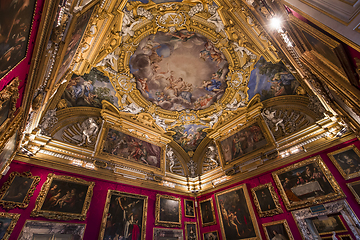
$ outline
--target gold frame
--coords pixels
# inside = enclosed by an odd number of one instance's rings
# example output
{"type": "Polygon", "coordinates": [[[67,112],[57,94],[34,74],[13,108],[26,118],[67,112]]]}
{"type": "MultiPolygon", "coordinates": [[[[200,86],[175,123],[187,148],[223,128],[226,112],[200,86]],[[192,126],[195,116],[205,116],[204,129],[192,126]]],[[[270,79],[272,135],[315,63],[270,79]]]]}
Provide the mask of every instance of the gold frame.
{"type": "Polygon", "coordinates": [[[184,199],[184,215],[185,217],[189,217],[194,218],[196,216],[195,213],[195,201],[193,200],[188,199],[184,199]],[[193,209],[194,215],[193,216],[189,215],[186,214],[186,202],[189,201],[193,203],[193,208],[194,210],[193,209]]]}
{"type": "Polygon", "coordinates": [[[340,199],[345,198],[345,195],[338,184],[333,176],[319,155],[314,157],[313,157],[300,162],[295,163],[284,168],[278,170],[272,173],[273,178],[279,191],[281,196],[288,211],[308,207],[314,205],[336,200],[340,199]],[[322,173],[327,179],[334,191],[334,193],[330,193],[326,195],[310,199],[299,201],[301,202],[290,203],[290,202],[284,190],[281,182],[278,175],[287,172],[304,166],[311,163],[316,164],[322,172],[322,173]]]}
{"type": "Polygon", "coordinates": [[[46,181],[43,185],[35,203],[35,207],[31,212],[30,216],[37,217],[41,216],[49,219],[64,220],[70,220],[77,219],[83,221],[86,219],[86,215],[90,205],[91,200],[93,193],[93,189],[96,182],[89,182],[82,179],[68,176],[60,175],[56,175],[52,173],[49,173],[46,181]],[[80,214],[69,213],[44,210],[41,210],[42,207],[46,198],[47,194],[54,179],[59,180],[80,184],[89,186],[85,198],[82,211],[80,214]]]}
{"type": "Polygon", "coordinates": [[[105,231],[107,218],[107,215],[109,211],[111,198],[113,195],[130,197],[144,200],[143,211],[142,219],[143,219],[142,223],[141,240],[145,240],[146,232],[147,211],[148,205],[148,196],[137,194],[123,192],[115,190],[110,190],[109,188],[107,195],[104,209],[103,214],[103,216],[100,229],[99,238],[99,239],[103,239],[105,231]]]}
{"type": "Polygon", "coordinates": [[[353,185],[356,185],[360,183],[360,180],[352,182],[349,183],[346,183],[346,184],[351,191],[355,198],[358,203],[359,205],[360,203],[360,197],[356,192],[353,187],[353,185]]]}
{"type": "MultiPolygon", "coordinates": [[[[339,213],[338,213],[337,217],[338,217],[341,223],[345,230],[339,230],[334,232],[336,233],[340,233],[347,232],[348,230],[342,220],[340,216],[341,215],[343,214],[339,213]]],[[[319,233],[317,229],[316,228],[315,224],[313,222],[311,223],[315,226],[314,227],[319,235],[321,236],[323,235],[332,234],[333,231],[329,232],[319,233]]]]}
{"type": "Polygon", "coordinates": [[[183,229],[174,229],[160,228],[155,227],[153,228],[152,239],[154,240],[155,239],[154,236],[155,233],[155,229],[163,230],[167,231],[165,230],[172,230],[172,231],[176,232],[176,231],[180,233],[181,231],[182,235],[183,238],[184,234],[183,229]]]}
{"type": "Polygon", "coordinates": [[[343,237],[349,237],[350,239],[351,240],[352,240],[352,238],[350,234],[346,234],[344,235],[339,235],[340,239],[343,240],[343,237]]]}
{"type": "Polygon", "coordinates": [[[4,122],[0,125],[0,133],[8,126],[13,116],[13,115],[16,111],[16,104],[19,97],[19,93],[18,88],[20,81],[18,77],[16,77],[3,89],[0,92],[0,111],[2,108],[4,103],[8,101],[9,101],[9,111],[7,117],[4,122]]]}
{"type": "Polygon", "coordinates": [[[196,240],[200,239],[199,238],[198,235],[197,226],[197,222],[190,222],[186,221],[188,222],[184,222],[185,228],[185,239],[188,240],[189,240],[188,237],[188,233],[187,235],[188,229],[188,225],[191,224],[195,224],[196,240]]]}
{"type": "Polygon", "coordinates": [[[177,227],[181,228],[182,225],[181,220],[182,222],[181,205],[181,199],[173,196],[157,194],[156,197],[155,217],[155,224],[156,226],[160,225],[166,227],[177,227]],[[170,200],[178,201],[179,211],[179,222],[175,222],[161,221],[160,218],[160,199],[162,198],[170,200]]]}
{"type": "Polygon", "coordinates": [[[260,217],[267,217],[283,213],[283,211],[279,202],[278,196],[277,195],[272,184],[273,183],[265,183],[267,184],[260,185],[251,189],[252,194],[255,205],[257,209],[258,213],[260,217]],[[270,210],[266,211],[262,211],[260,205],[260,203],[257,197],[256,192],[257,191],[264,188],[267,188],[269,191],[273,200],[275,205],[275,209],[270,210]]]}
{"type": "Polygon", "coordinates": [[[289,226],[286,219],[277,221],[273,222],[270,222],[262,224],[265,234],[267,240],[271,240],[268,234],[266,227],[274,225],[283,224],[284,227],[289,237],[289,240],[294,240],[294,238],[292,234],[289,226]]]}
{"type": "Polygon", "coordinates": [[[241,189],[243,189],[244,196],[246,200],[246,205],[248,209],[251,220],[253,224],[254,230],[256,237],[248,238],[242,240],[256,240],[262,237],[261,236],[261,235],[259,227],[256,218],[251,202],[250,197],[247,190],[246,184],[245,183],[238,186],[219,192],[215,194],[216,204],[217,204],[217,208],[220,224],[222,234],[222,238],[226,240],[226,237],[223,220],[222,218],[219,201],[218,199],[219,195],[221,195],[234,191],[241,189]]]}
{"type": "Polygon", "coordinates": [[[15,227],[16,224],[21,214],[14,213],[10,213],[0,212],[0,218],[8,218],[12,219],[9,226],[6,231],[5,235],[3,236],[2,240],[6,240],[9,239],[10,236],[15,227]]]}
{"type": "Polygon", "coordinates": [[[360,176],[360,171],[350,174],[346,174],[344,170],[342,169],[340,165],[335,158],[334,155],[347,151],[351,149],[355,152],[358,157],[360,158],[360,152],[358,148],[353,144],[349,146],[348,146],[333,152],[327,154],[328,156],[345,180],[347,180],[360,176]]]}
{"type": "Polygon", "coordinates": [[[201,226],[203,227],[213,225],[217,224],[216,223],[215,211],[214,209],[213,200],[212,198],[208,198],[208,199],[203,200],[199,202],[199,207],[201,222],[201,226]],[[205,202],[208,202],[206,201],[210,201],[211,205],[211,209],[213,218],[214,220],[212,222],[206,223],[204,225],[203,220],[203,216],[201,208],[201,204],[205,202]]]}
{"type": "Polygon", "coordinates": [[[22,173],[16,172],[12,172],[9,177],[8,179],[3,185],[0,191],[0,205],[7,210],[12,209],[16,207],[23,208],[27,208],[29,204],[31,196],[33,196],[34,190],[35,192],[36,187],[40,181],[40,177],[38,176],[33,176],[31,172],[29,171],[27,172],[22,173]],[[16,176],[23,177],[33,179],[33,181],[28,190],[24,199],[21,203],[19,202],[8,201],[2,200],[7,191],[9,190],[11,185],[16,176]]]}
{"type": "Polygon", "coordinates": [[[204,233],[203,234],[203,239],[205,240],[205,234],[210,233],[216,232],[217,236],[217,239],[219,240],[220,239],[219,236],[218,231],[216,230],[212,231],[204,233]]]}

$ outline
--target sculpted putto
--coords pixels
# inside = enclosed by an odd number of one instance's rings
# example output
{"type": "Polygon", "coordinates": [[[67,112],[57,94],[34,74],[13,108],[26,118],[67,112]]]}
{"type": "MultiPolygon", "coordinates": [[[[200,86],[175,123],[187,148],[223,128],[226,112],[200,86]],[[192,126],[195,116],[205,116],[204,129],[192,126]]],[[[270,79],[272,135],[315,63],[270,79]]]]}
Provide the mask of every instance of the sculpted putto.
{"type": "Polygon", "coordinates": [[[82,146],[83,145],[87,142],[87,143],[91,143],[91,141],[90,137],[96,135],[99,129],[99,128],[94,119],[95,118],[88,118],[81,124],[82,130],[82,142],[78,144],[78,146],[82,146]]]}

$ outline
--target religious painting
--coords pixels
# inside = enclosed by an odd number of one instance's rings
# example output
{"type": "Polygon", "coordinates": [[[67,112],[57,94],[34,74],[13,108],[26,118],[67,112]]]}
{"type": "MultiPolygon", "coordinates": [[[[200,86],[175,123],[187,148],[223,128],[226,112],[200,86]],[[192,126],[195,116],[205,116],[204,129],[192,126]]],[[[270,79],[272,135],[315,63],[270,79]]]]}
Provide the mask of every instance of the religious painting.
{"type": "Polygon", "coordinates": [[[339,235],[340,240],[353,240],[350,234],[345,234],[343,235],[339,235]]]}
{"type": "Polygon", "coordinates": [[[109,154],[109,155],[147,165],[154,167],[160,168],[161,155],[162,151],[161,147],[145,141],[141,140],[138,138],[110,128],[105,138],[104,144],[102,149],[103,153],[109,154]]]}
{"type": "Polygon", "coordinates": [[[199,204],[201,220],[202,227],[216,224],[216,221],[214,208],[212,198],[208,199],[206,199],[199,202],[199,204]]]}
{"type": "Polygon", "coordinates": [[[5,240],[10,239],[10,236],[20,216],[20,214],[0,212],[0,239],[5,240]]]}
{"type": "Polygon", "coordinates": [[[17,1],[2,1],[0,8],[0,80],[12,69],[26,57],[27,50],[31,29],[32,23],[36,2],[36,0],[21,0],[17,1]]]}
{"type": "Polygon", "coordinates": [[[174,132],[176,133],[172,136],[175,142],[179,144],[186,152],[191,151],[195,151],[203,139],[206,137],[207,133],[203,131],[206,127],[201,125],[193,124],[187,124],[183,125],[177,126],[169,130],[174,132]]]}
{"type": "Polygon", "coordinates": [[[87,74],[81,76],[74,74],[71,77],[61,97],[64,103],[65,101],[66,107],[74,107],[85,106],[90,107],[103,108],[101,103],[104,99],[109,102],[118,107],[118,98],[115,96],[116,92],[111,83],[108,77],[106,76],[100,71],[94,68],[87,74]]]}
{"type": "Polygon", "coordinates": [[[86,224],[70,223],[51,222],[45,221],[27,220],[24,225],[20,234],[17,240],[33,240],[56,239],[65,239],[82,240],[84,235],[86,224]]]}
{"type": "Polygon", "coordinates": [[[360,176],[360,152],[356,146],[352,145],[347,147],[346,147],[328,154],[329,157],[335,166],[341,174],[346,180],[354,178],[360,176]]]}
{"type": "Polygon", "coordinates": [[[34,176],[29,172],[20,173],[16,172],[12,172],[9,177],[9,179],[5,182],[0,191],[0,204],[4,208],[8,210],[17,207],[22,208],[26,208],[30,201],[30,199],[34,192],[40,180],[40,176],[34,176]]]}
{"type": "Polygon", "coordinates": [[[340,214],[334,214],[336,215],[324,216],[318,216],[320,217],[310,219],[315,228],[319,234],[319,235],[323,235],[330,234],[334,232],[338,233],[342,232],[346,232],[347,230],[341,219],[340,214]]]}
{"type": "Polygon", "coordinates": [[[14,157],[16,148],[17,146],[18,134],[17,130],[7,141],[6,143],[0,151],[0,174],[2,173],[11,162],[13,157],[14,157]]]}
{"type": "Polygon", "coordinates": [[[185,216],[186,217],[195,217],[195,211],[194,200],[184,199],[185,216]]]}
{"type": "Polygon", "coordinates": [[[260,127],[259,123],[256,122],[246,127],[236,133],[225,139],[220,142],[223,158],[225,163],[229,163],[249,153],[253,152],[266,146],[268,143],[262,128],[260,127]]]}
{"type": "Polygon", "coordinates": [[[267,184],[260,185],[256,187],[251,189],[251,190],[256,207],[260,217],[265,217],[272,216],[278,214],[283,213],[283,211],[279,202],[279,200],[272,184],[270,183],[265,183],[267,184]]]}
{"type": "Polygon", "coordinates": [[[196,223],[197,222],[185,222],[185,234],[186,240],[198,240],[197,230],[196,223]]]}
{"type": "Polygon", "coordinates": [[[94,182],[89,182],[79,178],[57,175],[50,173],[47,178],[46,182],[44,184],[36,201],[35,207],[31,213],[31,216],[35,217],[42,216],[50,219],[65,220],[70,220],[74,219],[85,220],[87,212],[88,211],[93,193],[94,182]]]}
{"type": "Polygon", "coordinates": [[[158,228],[154,228],[153,231],[153,240],[183,240],[183,230],[181,229],[172,229],[158,228]]]}
{"type": "Polygon", "coordinates": [[[220,240],[219,238],[218,231],[211,231],[213,232],[208,232],[203,234],[203,239],[206,240],[220,240]]]}
{"type": "Polygon", "coordinates": [[[139,44],[137,49],[130,59],[130,71],[135,77],[137,81],[137,87],[144,98],[166,110],[180,111],[184,109],[192,109],[197,110],[206,108],[221,98],[225,91],[226,86],[226,76],[228,72],[228,63],[223,53],[213,45],[211,41],[198,33],[183,30],[175,32],[169,32],[165,33],[160,31],[155,34],[145,37],[139,44]]]}
{"type": "Polygon", "coordinates": [[[300,85],[294,76],[285,66],[282,62],[276,63],[274,64],[265,60],[262,56],[254,66],[254,68],[251,73],[248,85],[249,91],[248,89],[249,100],[257,94],[260,94],[261,101],[263,101],[274,97],[286,95],[295,95],[297,90],[300,85]]]}
{"type": "Polygon", "coordinates": [[[288,224],[286,220],[282,220],[278,221],[266,223],[262,225],[264,229],[265,235],[267,240],[290,240],[294,240],[290,229],[288,224]]]}
{"type": "Polygon", "coordinates": [[[174,196],[163,195],[157,194],[156,197],[155,222],[155,225],[161,225],[167,227],[181,227],[181,205],[180,198],[172,197],[174,196]]]}
{"type": "Polygon", "coordinates": [[[273,177],[283,199],[287,209],[290,210],[307,207],[313,205],[344,198],[345,196],[335,179],[320,157],[321,156],[317,156],[294,164],[276,171],[272,173],[273,177]]]}
{"type": "Polygon", "coordinates": [[[239,239],[253,240],[260,239],[260,233],[255,216],[245,184],[241,185],[215,194],[217,209],[220,221],[221,230],[223,239],[239,239]]]}
{"type": "Polygon", "coordinates": [[[355,197],[356,201],[360,204],[360,181],[354,181],[356,182],[347,183],[347,185],[355,197]]]}
{"type": "Polygon", "coordinates": [[[147,212],[148,197],[146,196],[121,192],[114,190],[108,190],[107,199],[105,205],[99,239],[105,239],[103,240],[114,239],[124,239],[145,240],[147,212]]]}

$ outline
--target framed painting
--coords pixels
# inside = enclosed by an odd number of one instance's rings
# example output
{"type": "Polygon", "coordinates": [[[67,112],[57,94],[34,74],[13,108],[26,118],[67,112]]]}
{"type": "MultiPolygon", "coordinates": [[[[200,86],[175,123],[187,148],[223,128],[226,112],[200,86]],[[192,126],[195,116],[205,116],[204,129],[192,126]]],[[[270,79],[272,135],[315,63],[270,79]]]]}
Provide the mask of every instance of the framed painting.
{"type": "Polygon", "coordinates": [[[260,185],[251,189],[252,194],[254,201],[256,207],[260,217],[266,217],[276,215],[282,213],[283,213],[283,211],[279,202],[279,200],[272,184],[270,183],[265,183],[267,184],[260,185]]]}
{"type": "Polygon", "coordinates": [[[26,208],[30,201],[30,199],[34,192],[40,180],[40,176],[34,176],[29,172],[20,173],[16,172],[12,172],[7,181],[3,185],[0,191],[0,204],[4,208],[8,210],[17,207],[22,208],[26,208]]]}
{"type": "Polygon", "coordinates": [[[182,240],[184,239],[183,234],[183,230],[181,229],[170,229],[158,228],[154,228],[153,231],[153,240],[182,240]]]}
{"type": "Polygon", "coordinates": [[[194,200],[184,199],[184,207],[185,217],[195,217],[195,205],[194,200]]]}
{"type": "Polygon", "coordinates": [[[206,240],[219,240],[219,238],[218,231],[213,231],[211,232],[203,233],[203,239],[206,240]]]}
{"type": "Polygon", "coordinates": [[[196,222],[185,222],[185,236],[186,240],[198,240],[198,238],[196,222]]]}
{"type": "Polygon", "coordinates": [[[2,147],[0,150],[0,174],[3,173],[10,164],[15,155],[18,144],[19,139],[18,136],[18,131],[15,131],[12,135],[6,142],[2,147]]]}
{"type": "Polygon", "coordinates": [[[121,192],[114,190],[108,190],[108,192],[103,215],[103,218],[100,231],[99,239],[113,239],[117,238],[124,239],[146,240],[146,228],[148,197],[146,196],[121,192]]]}
{"type": "Polygon", "coordinates": [[[10,236],[20,216],[20,214],[0,212],[0,239],[5,240],[10,239],[10,236]]]}
{"type": "Polygon", "coordinates": [[[360,176],[360,152],[358,148],[353,145],[346,147],[328,154],[329,157],[335,166],[341,174],[346,180],[354,178],[360,176]]]}
{"type": "Polygon", "coordinates": [[[353,239],[350,234],[345,234],[343,235],[339,235],[339,238],[342,240],[353,240],[353,239]]]}
{"type": "Polygon", "coordinates": [[[253,240],[260,239],[260,233],[256,219],[247,190],[246,185],[242,183],[242,185],[217,193],[215,195],[217,205],[217,209],[220,221],[221,230],[223,239],[240,239],[253,240]]]}
{"type": "Polygon", "coordinates": [[[336,233],[347,232],[347,230],[344,224],[341,219],[340,214],[337,214],[328,216],[327,215],[318,217],[319,218],[314,218],[310,219],[311,222],[315,228],[319,235],[324,235],[331,234],[334,232],[336,233]]]}
{"type": "Polygon", "coordinates": [[[33,240],[56,239],[71,239],[82,240],[84,235],[86,224],[71,223],[49,222],[45,221],[27,220],[24,225],[20,234],[17,240],[33,240]]]}
{"type": "Polygon", "coordinates": [[[356,201],[360,204],[360,179],[359,181],[351,182],[352,183],[347,183],[347,185],[355,197],[356,201]]]}
{"type": "Polygon", "coordinates": [[[199,202],[199,204],[201,220],[202,227],[216,224],[216,221],[214,208],[212,198],[208,198],[210,199],[206,199],[199,202]]]}
{"type": "Polygon", "coordinates": [[[294,240],[290,229],[288,224],[286,220],[281,220],[279,221],[271,222],[263,224],[262,224],[265,234],[267,240],[279,239],[284,240],[294,240]]]}
{"type": "Polygon", "coordinates": [[[273,177],[282,197],[287,210],[291,210],[308,207],[314,205],[343,198],[346,197],[345,196],[338,184],[320,156],[317,156],[312,158],[302,161],[276,171],[272,173],[273,177]]]}
{"type": "Polygon", "coordinates": [[[2,133],[10,123],[11,119],[17,108],[16,109],[16,104],[19,97],[19,92],[18,88],[19,86],[19,82],[20,82],[18,77],[16,77],[3,89],[0,92],[0,97],[1,95],[0,102],[0,133],[2,133]]]}
{"type": "Polygon", "coordinates": [[[156,197],[155,219],[155,225],[159,225],[167,227],[181,227],[181,202],[180,198],[172,197],[174,196],[163,195],[157,194],[156,197]]]}
{"type": "Polygon", "coordinates": [[[16,2],[10,1],[2,2],[2,5],[0,9],[0,20],[1,24],[0,33],[1,38],[0,43],[0,80],[9,72],[15,67],[26,57],[29,39],[30,38],[31,28],[33,21],[34,11],[36,7],[36,0],[21,0],[16,2]]]}
{"type": "Polygon", "coordinates": [[[68,176],[58,175],[51,173],[48,176],[46,181],[43,185],[36,202],[35,207],[31,213],[31,216],[36,217],[40,216],[51,219],[64,220],[70,220],[74,219],[85,220],[87,212],[88,211],[93,193],[94,182],[89,182],[82,179],[68,176]]]}

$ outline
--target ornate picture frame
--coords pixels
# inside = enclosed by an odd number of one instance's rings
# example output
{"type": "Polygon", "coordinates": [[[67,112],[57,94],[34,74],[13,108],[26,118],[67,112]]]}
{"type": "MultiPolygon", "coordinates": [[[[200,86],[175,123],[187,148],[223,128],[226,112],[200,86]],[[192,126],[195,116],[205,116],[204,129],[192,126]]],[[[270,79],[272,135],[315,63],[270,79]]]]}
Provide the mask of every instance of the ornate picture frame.
{"type": "Polygon", "coordinates": [[[219,240],[219,235],[217,230],[215,231],[214,231],[203,233],[203,240],[219,240]]]}
{"type": "Polygon", "coordinates": [[[296,209],[307,207],[317,204],[323,203],[340,199],[345,197],[345,195],[329,170],[323,161],[320,156],[313,157],[278,170],[272,173],[272,175],[278,189],[288,211],[296,209]],[[308,173],[309,177],[304,177],[308,173]]]}
{"type": "Polygon", "coordinates": [[[36,201],[35,206],[31,213],[31,217],[38,217],[40,216],[51,219],[64,220],[71,220],[76,219],[84,221],[86,218],[87,211],[88,211],[93,193],[95,182],[91,182],[78,178],[50,173],[49,172],[46,182],[44,183],[36,201]],[[75,197],[79,200],[72,204],[75,197]],[[71,204],[67,203],[71,200],[71,204]]]}
{"type": "Polygon", "coordinates": [[[359,205],[360,203],[360,180],[352,182],[346,184],[351,191],[355,198],[359,205]]]}
{"type": "Polygon", "coordinates": [[[9,124],[9,121],[10,123],[12,117],[16,110],[16,104],[19,97],[19,93],[18,89],[20,81],[18,77],[16,77],[2,90],[0,92],[0,133],[2,133],[9,124]]]}
{"type": "Polygon", "coordinates": [[[340,217],[341,213],[337,213],[339,214],[328,216],[327,215],[328,218],[324,220],[322,220],[315,218],[310,219],[312,225],[313,225],[317,232],[320,236],[325,235],[332,234],[333,232],[338,233],[343,233],[348,231],[341,218],[340,217]],[[328,220],[332,219],[331,220],[331,221],[328,220]]]}
{"type": "Polygon", "coordinates": [[[328,156],[345,180],[347,180],[360,176],[360,151],[355,145],[351,145],[330,153],[328,153],[328,156]]]}
{"type": "MultiPolygon", "coordinates": [[[[115,190],[108,190],[107,196],[105,204],[101,226],[100,230],[99,239],[108,239],[109,236],[106,236],[107,224],[109,221],[112,223],[108,230],[111,230],[111,226],[119,224],[119,223],[125,226],[127,222],[131,222],[135,225],[137,225],[138,233],[141,237],[140,240],[146,240],[146,228],[147,216],[148,200],[148,196],[137,194],[128,193],[115,190]],[[112,218],[119,212],[124,215],[120,218],[118,216],[118,220],[112,218]],[[125,216],[123,210],[122,212],[122,207],[126,208],[125,215],[127,211],[129,216],[125,216]],[[112,212],[109,208],[113,206],[117,206],[112,208],[112,212]]],[[[121,238],[121,233],[114,233],[120,235],[121,238]]],[[[133,225],[133,231],[136,229],[133,225]]]]}
{"type": "Polygon", "coordinates": [[[216,220],[214,207],[212,198],[208,198],[199,202],[199,206],[201,221],[201,226],[203,227],[207,226],[214,225],[216,224],[216,220]]]}
{"type": "Polygon", "coordinates": [[[153,228],[153,240],[163,240],[161,239],[167,238],[175,240],[184,240],[183,233],[183,229],[173,229],[157,228],[153,228]]]}
{"type": "Polygon", "coordinates": [[[279,240],[282,235],[282,239],[294,240],[294,238],[292,234],[289,226],[286,219],[273,222],[271,222],[262,224],[265,234],[267,240],[270,240],[274,238],[274,240],[277,235],[279,240]],[[286,234],[288,236],[283,236],[286,234]],[[270,229],[270,234],[269,232],[270,229]],[[275,233],[276,231],[276,235],[275,233]]]}
{"type": "Polygon", "coordinates": [[[7,210],[12,209],[17,207],[21,208],[25,208],[29,206],[30,199],[34,192],[37,186],[40,181],[40,176],[33,176],[30,171],[22,173],[16,172],[12,172],[9,176],[8,180],[4,183],[0,191],[0,205],[7,210]]]}
{"type": "Polygon", "coordinates": [[[187,222],[183,223],[185,224],[185,240],[198,240],[197,223],[195,222],[187,222]]]}
{"type": "Polygon", "coordinates": [[[155,225],[160,225],[166,227],[179,227],[179,229],[182,225],[181,221],[182,217],[181,212],[181,199],[173,196],[157,194],[156,197],[155,219],[155,225]]]}
{"type": "Polygon", "coordinates": [[[265,183],[267,184],[260,185],[251,189],[252,194],[256,208],[260,217],[266,217],[273,216],[278,214],[283,213],[283,211],[279,202],[279,200],[272,183],[265,183]]]}
{"type": "MultiPolygon", "coordinates": [[[[6,229],[2,229],[2,231],[0,231],[0,237],[2,240],[6,240],[9,239],[11,234],[14,229],[17,222],[20,217],[20,215],[21,214],[0,212],[0,220],[4,220],[2,222],[6,221],[8,223],[8,227],[6,229]]],[[[4,227],[4,222],[3,225],[4,227]]]]}
{"type": "Polygon", "coordinates": [[[187,217],[194,218],[195,216],[195,201],[193,200],[188,199],[184,199],[184,216],[187,217]]]}
{"type": "Polygon", "coordinates": [[[343,240],[353,240],[350,234],[345,234],[343,235],[339,235],[340,239],[343,240]]]}

